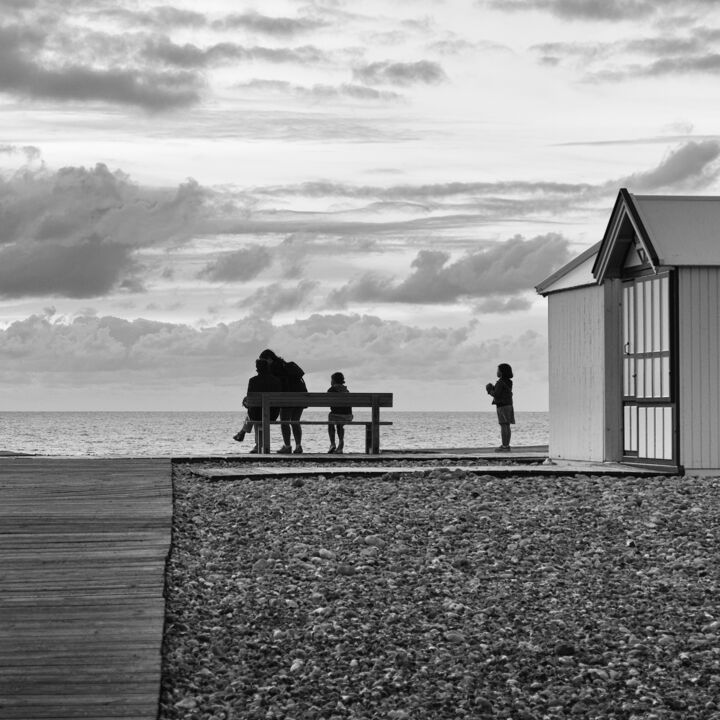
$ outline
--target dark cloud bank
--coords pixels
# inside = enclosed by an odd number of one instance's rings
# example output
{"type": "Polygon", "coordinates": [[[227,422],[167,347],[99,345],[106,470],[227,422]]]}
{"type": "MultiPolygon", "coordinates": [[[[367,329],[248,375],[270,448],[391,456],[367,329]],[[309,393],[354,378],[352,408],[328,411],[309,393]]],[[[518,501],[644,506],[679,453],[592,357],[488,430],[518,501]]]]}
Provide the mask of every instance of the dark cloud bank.
{"type": "MultiPolygon", "coordinates": [[[[310,183],[286,187],[256,188],[240,192],[206,188],[191,180],[173,189],[142,188],[123,173],[100,164],[93,168],[67,167],[54,172],[37,163],[36,150],[3,145],[1,152],[28,158],[28,164],[13,174],[0,175],[0,298],[44,297],[92,298],[119,292],[140,292],[160,276],[172,277],[172,269],[146,266],[141,259],[143,251],[180,247],[203,235],[254,236],[235,249],[206,256],[198,280],[242,285],[273,266],[293,287],[304,279],[303,264],[308,256],[331,252],[338,256],[395,249],[402,238],[417,238],[425,246],[442,243],[446,233],[475,234],[484,224],[518,218],[561,218],[571,210],[611,203],[619,187],[628,186],[632,192],[699,191],[717,179],[720,162],[719,140],[690,141],[670,151],[656,167],[599,185],[515,182],[377,186],[354,186],[332,183],[310,183]],[[275,210],[251,211],[259,196],[267,206],[269,200],[289,195],[330,198],[340,196],[360,201],[364,205],[349,215],[332,212],[292,213],[275,210]],[[413,214],[410,219],[387,220],[379,209],[405,207],[408,202],[413,214]]],[[[358,302],[423,303],[451,303],[460,300],[479,300],[485,308],[519,309],[519,294],[526,292],[568,258],[568,238],[552,233],[530,239],[515,237],[503,242],[477,242],[463,256],[452,255],[445,249],[419,251],[404,279],[371,274],[352,279],[329,296],[336,307],[358,302]]],[[[308,299],[309,285],[295,297],[283,284],[274,290],[280,299],[277,311],[286,310],[293,297],[308,299]]]]}

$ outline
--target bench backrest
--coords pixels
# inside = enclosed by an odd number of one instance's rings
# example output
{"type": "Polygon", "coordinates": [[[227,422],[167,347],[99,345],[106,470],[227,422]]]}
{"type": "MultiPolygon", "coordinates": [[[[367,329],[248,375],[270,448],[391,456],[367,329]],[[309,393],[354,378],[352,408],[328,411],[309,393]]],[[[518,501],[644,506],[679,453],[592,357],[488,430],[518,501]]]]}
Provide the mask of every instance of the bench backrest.
{"type": "Polygon", "coordinates": [[[325,407],[336,406],[363,407],[393,407],[393,393],[327,393],[277,392],[275,393],[250,393],[247,397],[247,407],[262,407],[262,396],[269,398],[270,407],[325,407]]]}

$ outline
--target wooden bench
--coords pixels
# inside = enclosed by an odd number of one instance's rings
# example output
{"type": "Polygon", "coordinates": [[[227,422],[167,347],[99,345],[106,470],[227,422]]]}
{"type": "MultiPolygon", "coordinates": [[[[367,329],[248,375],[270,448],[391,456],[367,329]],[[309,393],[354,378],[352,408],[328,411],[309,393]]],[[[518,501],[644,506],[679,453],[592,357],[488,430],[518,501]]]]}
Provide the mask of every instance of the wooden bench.
{"type": "Polygon", "coordinates": [[[262,407],[262,416],[258,449],[260,453],[270,453],[270,424],[292,424],[296,422],[301,425],[330,425],[329,421],[302,420],[298,421],[280,420],[270,421],[270,407],[314,407],[349,406],[355,410],[359,408],[371,408],[371,420],[357,420],[341,423],[345,425],[366,425],[366,454],[378,454],[380,450],[380,435],[379,430],[381,425],[392,425],[392,422],[380,421],[380,407],[393,407],[393,393],[316,393],[280,392],[278,393],[249,393],[245,404],[249,407],[262,407]]]}

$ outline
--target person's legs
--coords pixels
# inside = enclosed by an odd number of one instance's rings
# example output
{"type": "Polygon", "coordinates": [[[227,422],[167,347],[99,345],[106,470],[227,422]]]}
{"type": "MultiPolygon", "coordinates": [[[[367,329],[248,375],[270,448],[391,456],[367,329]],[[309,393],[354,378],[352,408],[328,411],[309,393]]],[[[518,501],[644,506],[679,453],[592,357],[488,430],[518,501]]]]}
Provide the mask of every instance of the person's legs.
{"type": "MultiPolygon", "coordinates": [[[[291,427],[296,446],[295,453],[302,453],[302,426],[298,423],[294,423],[289,427],[291,427]]],[[[292,408],[291,420],[300,420],[304,408],[292,408]]]]}
{"type": "Polygon", "coordinates": [[[511,431],[511,427],[509,423],[500,423],[501,433],[501,439],[503,447],[510,447],[511,431]]]}
{"type": "Polygon", "coordinates": [[[338,442],[337,452],[342,452],[344,447],[344,426],[340,422],[337,426],[338,442]]]}
{"type": "MultiPolygon", "coordinates": [[[[283,447],[277,452],[290,452],[290,442],[291,434],[290,425],[286,424],[282,424],[280,425],[283,442],[283,447]]],[[[279,416],[281,420],[291,420],[293,408],[281,408],[279,416]]]]}
{"type": "Polygon", "coordinates": [[[334,452],[335,448],[335,425],[332,423],[328,423],[328,432],[330,443],[330,452],[334,452]]]}

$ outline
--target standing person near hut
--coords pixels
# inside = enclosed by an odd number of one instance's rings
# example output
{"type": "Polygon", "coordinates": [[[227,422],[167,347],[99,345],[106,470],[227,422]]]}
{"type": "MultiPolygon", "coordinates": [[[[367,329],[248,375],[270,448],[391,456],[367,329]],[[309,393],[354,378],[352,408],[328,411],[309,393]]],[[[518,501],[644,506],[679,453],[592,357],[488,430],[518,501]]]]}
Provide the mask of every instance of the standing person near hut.
{"type": "Polygon", "coordinates": [[[501,446],[496,448],[496,452],[510,452],[511,425],[515,423],[513,401],[513,372],[510,364],[502,363],[497,367],[497,375],[498,379],[496,383],[487,383],[486,388],[487,393],[493,397],[493,403],[496,407],[501,433],[501,446]]]}
{"type": "MultiPolygon", "coordinates": [[[[260,354],[260,359],[266,359],[270,364],[270,371],[281,380],[283,392],[308,392],[303,378],[304,372],[295,362],[289,362],[278,356],[271,349],[265,349],[260,354]]],[[[281,424],[281,431],[283,439],[283,446],[276,452],[285,454],[292,453],[299,454],[303,453],[302,442],[302,427],[298,422],[301,417],[304,407],[287,407],[280,409],[280,420],[293,421],[289,424],[281,424]],[[291,433],[295,441],[295,450],[293,451],[290,443],[291,433]]]]}

